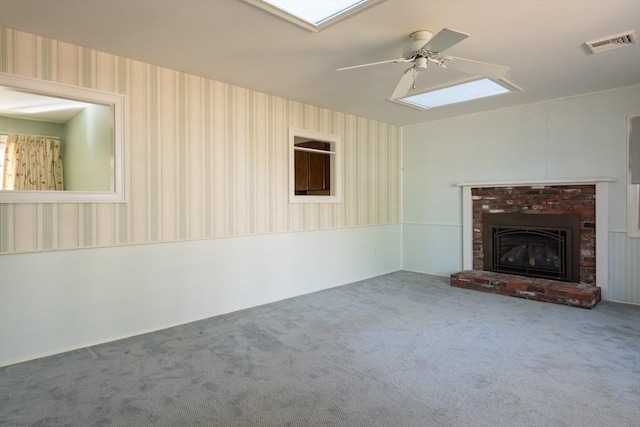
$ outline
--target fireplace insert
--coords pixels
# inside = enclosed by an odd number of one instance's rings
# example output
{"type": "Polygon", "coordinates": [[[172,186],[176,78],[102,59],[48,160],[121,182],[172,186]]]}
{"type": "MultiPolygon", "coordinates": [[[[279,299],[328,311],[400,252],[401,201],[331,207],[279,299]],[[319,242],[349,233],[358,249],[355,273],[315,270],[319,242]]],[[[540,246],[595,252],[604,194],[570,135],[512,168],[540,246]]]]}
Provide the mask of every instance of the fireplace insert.
{"type": "Polygon", "coordinates": [[[500,213],[485,213],[482,218],[483,224],[483,266],[484,270],[572,282],[580,282],[579,269],[579,215],[500,213]]]}

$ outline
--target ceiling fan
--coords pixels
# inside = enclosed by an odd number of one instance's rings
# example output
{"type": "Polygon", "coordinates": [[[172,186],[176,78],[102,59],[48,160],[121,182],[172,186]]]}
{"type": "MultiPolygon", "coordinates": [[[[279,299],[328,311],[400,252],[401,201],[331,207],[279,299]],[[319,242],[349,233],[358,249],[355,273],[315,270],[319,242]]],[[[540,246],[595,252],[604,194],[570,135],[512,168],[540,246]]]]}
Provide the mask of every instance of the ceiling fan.
{"type": "Polygon", "coordinates": [[[467,38],[469,34],[445,28],[433,36],[432,31],[422,30],[413,32],[410,36],[410,41],[404,46],[402,58],[388,60],[352,66],[339,68],[338,71],[347,70],[364,67],[388,63],[415,63],[412,67],[406,70],[400,79],[390,99],[394,100],[404,97],[414,85],[416,78],[420,71],[426,70],[429,63],[433,63],[442,68],[446,68],[470,74],[478,75],[494,79],[500,79],[509,71],[509,67],[450,56],[442,56],[441,53],[447,49],[467,38]]]}

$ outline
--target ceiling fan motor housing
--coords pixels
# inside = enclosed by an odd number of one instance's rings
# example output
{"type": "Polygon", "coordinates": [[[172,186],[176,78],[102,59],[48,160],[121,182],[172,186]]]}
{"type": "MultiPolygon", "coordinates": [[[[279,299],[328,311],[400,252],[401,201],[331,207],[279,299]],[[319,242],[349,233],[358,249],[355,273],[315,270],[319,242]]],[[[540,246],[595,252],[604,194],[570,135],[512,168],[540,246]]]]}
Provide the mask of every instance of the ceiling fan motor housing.
{"type": "Polygon", "coordinates": [[[428,56],[429,52],[425,51],[423,47],[433,36],[433,32],[426,30],[421,30],[415,32],[410,35],[410,42],[406,44],[403,50],[403,56],[405,59],[409,59],[417,57],[424,57],[428,56]]]}

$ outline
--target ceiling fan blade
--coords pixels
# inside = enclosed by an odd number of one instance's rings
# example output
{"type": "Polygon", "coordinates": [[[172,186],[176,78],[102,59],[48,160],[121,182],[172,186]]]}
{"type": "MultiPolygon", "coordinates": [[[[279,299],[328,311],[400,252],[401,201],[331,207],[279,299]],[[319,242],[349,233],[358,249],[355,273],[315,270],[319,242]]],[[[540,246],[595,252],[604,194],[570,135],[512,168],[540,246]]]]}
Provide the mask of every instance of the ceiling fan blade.
{"type": "Polygon", "coordinates": [[[470,74],[479,75],[495,79],[499,79],[505,76],[510,69],[510,67],[461,58],[447,56],[444,66],[445,68],[470,74]]]}
{"type": "Polygon", "coordinates": [[[389,63],[411,62],[414,59],[399,58],[398,59],[394,59],[376,62],[357,65],[339,68],[335,71],[340,71],[359,68],[365,67],[382,64],[389,63]]]}
{"type": "Polygon", "coordinates": [[[418,74],[419,70],[414,67],[411,67],[403,74],[390,98],[392,100],[398,99],[404,97],[409,91],[413,85],[418,74]]]}
{"type": "Polygon", "coordinates": [[[429,40],[423,47],[423,49],[433,52],[441,52],[449,48],[467,38],[469,34],[464,33],[453,30],[445,28],[438,33],[429,40]]]}

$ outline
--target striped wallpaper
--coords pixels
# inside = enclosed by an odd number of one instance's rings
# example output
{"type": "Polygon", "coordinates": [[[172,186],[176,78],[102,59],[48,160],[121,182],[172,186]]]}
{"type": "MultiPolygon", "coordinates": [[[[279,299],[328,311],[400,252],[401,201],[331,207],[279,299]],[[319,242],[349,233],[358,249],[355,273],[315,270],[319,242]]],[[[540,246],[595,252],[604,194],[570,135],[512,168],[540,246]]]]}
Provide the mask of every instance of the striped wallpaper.
{"type": "Polygon", "coordinates": [[[399,223],[399,170],[400,130],[397,126],[325,109],[37,36],[0,27],[0,71],[124,94],[127,98],[125,163],[127,203],[0,204],[0,253],[10,253],[275,233],[399,223]],[[341,135],[343,151],[343,202],[339,204],[288,204],[288,126],[341,135]]]}

